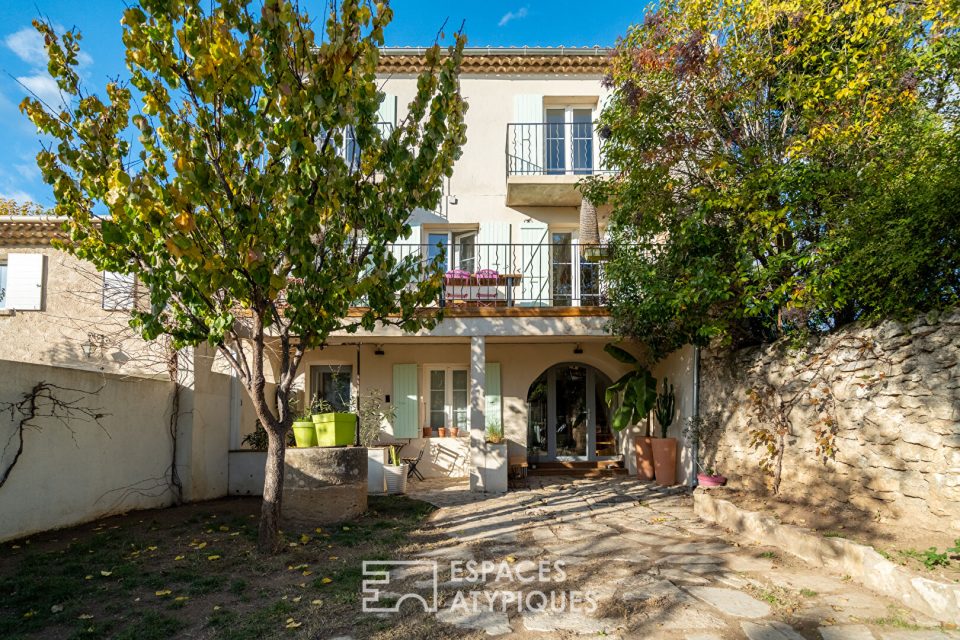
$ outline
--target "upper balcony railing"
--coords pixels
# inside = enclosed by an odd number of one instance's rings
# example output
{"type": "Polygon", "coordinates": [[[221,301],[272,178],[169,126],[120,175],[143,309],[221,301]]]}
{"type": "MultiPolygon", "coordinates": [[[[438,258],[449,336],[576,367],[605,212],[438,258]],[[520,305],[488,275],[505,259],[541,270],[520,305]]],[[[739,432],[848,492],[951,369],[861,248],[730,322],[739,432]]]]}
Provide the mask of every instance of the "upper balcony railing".
{"type": "Polygon", "coordinates": [[[584,252],[575,241],[535,244],[478,244],[470,242],[427,244],[395,244],[390,251],[398,260],[413,256],[423,265],[423,274],[427,274],[434,259],[440,259],[443,287],[437,305],[450,308],[487,307],[602,307],[607,305],[607,283],[604,264],[609,247],[597,245],[584,252]]]}
{"type": "Polygon", "coordinates": [[[602,141],[593,122],[544,122],[540,123],[511,123],[507,125],[506,152],[507,177],[514,176],[587,176],[610,172],[602,163],[602,141]]]}

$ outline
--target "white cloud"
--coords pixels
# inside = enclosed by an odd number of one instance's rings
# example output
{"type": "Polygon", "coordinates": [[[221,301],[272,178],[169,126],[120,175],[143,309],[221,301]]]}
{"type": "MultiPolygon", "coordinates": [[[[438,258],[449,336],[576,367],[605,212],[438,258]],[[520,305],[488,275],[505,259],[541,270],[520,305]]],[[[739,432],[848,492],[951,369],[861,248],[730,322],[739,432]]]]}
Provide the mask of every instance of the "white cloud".
{"type": "Polygon", "coordinates": [[[522,7],[514,11],[509,11],[503,15],[498,23],[498,26],[502,27],[514,20],[525,18],[528,14],[528,10],[527,7],[522,7]]]}
{"type": "Polygon", "coordinates": [[[16,79],[23,87],[28,94],[38,99],[48,107],[54,109],[60,109],[64,106],[63,97],[56,82],[49,75],[42,73],[38,73],[30,76],[19,76],[16,79]]]}
{"type": "Polygon", "coordinates": [[[35,162],[26,162],[14,164],[15,171],[25,180],[31,180],[40,177],[40,171],[35,162]]]}
{"type": "Polygon", "coordinates": [[[34,203],[36,202],[32,195],[24,191],[15,189],[13,190],[0,192],[0,199],[12,200],[18,202],[29,202],[34,203]]]}
{"type": "MultiPolygon", "coordinates": [[[[9,35],[4,39],[4,43],[18,58],[37,69],[46,68],[48,60],[44,45],[43,36],[32,26],[27,26],[9,35]]],[[[86,53],[81,50],[78,54],[78,67],[82,68],[91,65],[94,59],[86,53]]],[[[65,30],[61,25],[54,25],[54,30],[61,35],[65,30]]]]}
{"type": "Polygon", "coordinates": [[[47,59],[42,36],[31,26],[27,26],[7,36],[4,40],[5,45],[19,58],[30,65],[41,66],[46,64],[47,59]]]}

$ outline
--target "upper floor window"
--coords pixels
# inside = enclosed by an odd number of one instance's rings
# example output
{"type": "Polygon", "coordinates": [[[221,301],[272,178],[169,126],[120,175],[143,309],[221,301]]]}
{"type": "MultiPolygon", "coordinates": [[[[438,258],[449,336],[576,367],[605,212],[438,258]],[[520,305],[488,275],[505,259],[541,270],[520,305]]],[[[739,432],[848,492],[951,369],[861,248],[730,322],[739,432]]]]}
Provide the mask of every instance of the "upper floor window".
{"type": "Polygon", "coordinates": [[[588,175],[593,172],[594,164],[593,110],[588,107],[566,106],[545,108],[545,132],[544,149],[545,153],[544,164],[547,174],[561,174],[588,175]]]}
{"type": "Polygon", "coordinates": [[[443,269],[446,271],[458,269],[472,273],[476,271],[477,253],[476,243],[478,233],[475,229],[455,232],[429,232],[427,238],[427,260],[432,261],[437,255],[445,255],[443,269]]]}

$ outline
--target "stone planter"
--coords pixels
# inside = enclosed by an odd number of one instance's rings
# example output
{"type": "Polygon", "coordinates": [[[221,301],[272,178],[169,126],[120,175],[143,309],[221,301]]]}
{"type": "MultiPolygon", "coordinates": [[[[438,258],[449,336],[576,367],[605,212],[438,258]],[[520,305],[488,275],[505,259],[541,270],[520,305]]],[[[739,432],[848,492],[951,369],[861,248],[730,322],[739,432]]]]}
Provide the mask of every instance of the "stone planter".
{"type": "Polygon", "coordinates": [[[385,465],[389,462],[389,449],[386,447],[369,447],[367,451],[368,468],[367,472],[368,482],[368,492],[371,494],[382,494],[386,492],[384,469],[385,465]]]}
{"type": "Polygon", "coordinates": [[[406,493],[407,481],[407,477],[409,466],[406,462],[399,465],[392,465],[388,464],[383,467],[386,489],[387,494],[402,494],[406,493]]]}
{"type": "Polygon", "coordinates": [[[634,446],[636,455],[637,469],[637,474],[639,478],[650,481],[654,479],[654,462],[651,441],[653,439],[648,436],[643,436],[634,438],[634,446]]]}
{"type": "Polygon", "coordinates": [[[228,452],[228,495],[249,496],[258,496],[262,495],[265,475],[266,451],[242,450],[236,450],[228,452]]]}
{"type": "Polygon", "coordinates": [[[651,438],[651,444],[654,462],[655,474],[655,479],[658,485],[665,486],[671,486],[676,484],[677,466],[677,440],[674,438],[651,438]]]}
{"type": "Polygon", "coordinates": [[[476,477],[476,482],[472,489],[486,493],[506,493],[508,486],[508,446],[507,442],[497,443],[483,442],[481,453],[478,460],[479,464],[475,471],[476,477]]]}
{"type": "Polygon", "coordinates": [[[367,509],[367,449],[362,447],[324,448],[315,447],[304,449],[288,448],[285,457],[285,474],[282,498],[282,520],[295,527],[312,528],[317,526],[356,518],[367,509]]]}

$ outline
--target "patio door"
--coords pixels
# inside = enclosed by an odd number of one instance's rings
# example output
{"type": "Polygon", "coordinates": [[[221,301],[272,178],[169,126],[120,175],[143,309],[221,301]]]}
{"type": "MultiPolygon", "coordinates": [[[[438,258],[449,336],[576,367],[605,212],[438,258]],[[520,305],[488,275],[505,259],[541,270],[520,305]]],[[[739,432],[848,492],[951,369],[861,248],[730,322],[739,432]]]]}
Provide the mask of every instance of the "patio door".
{"type": "Polygon", "coordinates": [[[534,462],[557,461],[590,461],[616,458],[618,454],[616,436],[610,429],[609,414],[603,398],[610,381],[604,374],[588,365],[576,363],[565,363],[551,367],[535,380],[528,392],[528,458],[534,462]]]}

